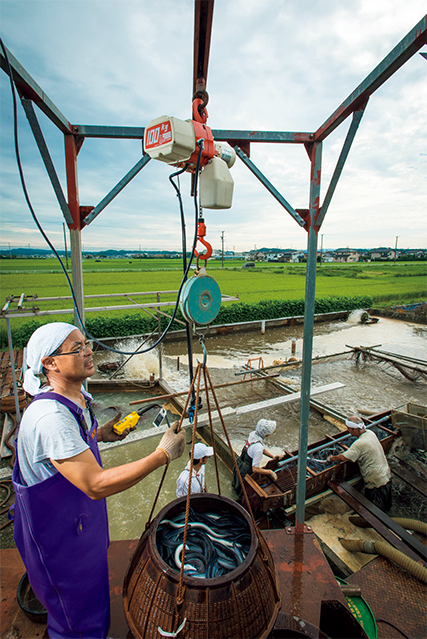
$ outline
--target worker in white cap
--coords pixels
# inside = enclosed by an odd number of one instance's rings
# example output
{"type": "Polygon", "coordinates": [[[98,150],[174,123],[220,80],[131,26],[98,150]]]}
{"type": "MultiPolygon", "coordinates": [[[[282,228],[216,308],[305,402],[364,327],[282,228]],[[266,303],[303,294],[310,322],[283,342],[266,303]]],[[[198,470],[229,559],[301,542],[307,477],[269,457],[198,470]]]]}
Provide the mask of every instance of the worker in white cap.
{"type": "MultiPolygon", "coordinates": [[[[213,448],[205,445],[204,443],[196,443],[194,447],[194,456],[191,481],[191,494],[207,492],[205,476],[205,466],[207,459],[213,455],[213,448]]],[[[176,493],[177,497],[182,497],[187,495],[188,493],[191,459],[187,464],[186,468],[182,471],[177,480],[177,484],[176,493]]]]}
{"type": "Polygon", "coordinates": [[[392,489],[391,472],[382,446],[376,435],[373,431],[366,429],[363,420],[357,416],[349,416],[345,422],[349,433],[356,438],[352,445],[346,451],[341,454],[328,456],[328,461],[347,461],[358,462],[360,471],[365,485],[365,496],[375,505],[382,510],[386,511],[390,510],[392,503],[392,489]]]}
{"type": "MultiPolygon", "coordinates": [[[[286,455],[275,455],[264,447],[265,438],[273,434],[276,429],[276,421],[264,419],[260,419],[257,424],[255,430],[251,432],[242,450],[241,454],[237,459],[237,463],[242,479],[249,473],[256,473],[269,476],[273,481],[277,481],[277,474],[272,470],[261,466],[262,459],[263,455],[280,462],[286,455]]],[[[233,469],[233,476],[232,485],[239,497],[242,495],[242,489],[236,469],[233,469]]]]}
{"type": "Polygon", "coordinates": [[[70,639],[77,638],[106,639],[110,621],[109,578],[107,552],[109,541],[106,497],[130,488],[156,469],[181,455],[185,448],[184,432],[174,433],[175,424],[164,434],[156,449],[146,457],[118,467],[103,469],[97,441],[118,441],[128,434],[118,435],[113,430],[115,419],[99,428],[90,404],[91,398],[81,384],[95,372],[91,345],[76,326],[60,322],[54,322],[37,328],[27,344],[27,361],[29,368],[25,373],[24,388],[33,398],[23,415],[17,439],[16,458],[12,479],[15,492],[14,521],[14,538],[27,570],[33,592],[48,611],[47,632],[50,639],[70,639]],[[42,373],[47,377],[48,386],[41,388],[38,376],[42,373]]]}

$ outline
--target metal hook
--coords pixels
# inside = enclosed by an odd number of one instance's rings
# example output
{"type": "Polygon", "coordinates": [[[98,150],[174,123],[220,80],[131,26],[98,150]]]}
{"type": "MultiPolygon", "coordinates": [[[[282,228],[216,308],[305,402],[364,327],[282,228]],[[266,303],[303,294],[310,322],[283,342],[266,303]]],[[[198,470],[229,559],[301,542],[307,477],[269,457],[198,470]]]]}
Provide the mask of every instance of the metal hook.
{"type": "Polygon", "coordinates": [[[204,335],[200,335],[199,338],[199,342],[201,345],[203,353],[203,361],[202,368],[204,369],[206,366],[207,356],[207,352],[204,341],[204,335]]]}

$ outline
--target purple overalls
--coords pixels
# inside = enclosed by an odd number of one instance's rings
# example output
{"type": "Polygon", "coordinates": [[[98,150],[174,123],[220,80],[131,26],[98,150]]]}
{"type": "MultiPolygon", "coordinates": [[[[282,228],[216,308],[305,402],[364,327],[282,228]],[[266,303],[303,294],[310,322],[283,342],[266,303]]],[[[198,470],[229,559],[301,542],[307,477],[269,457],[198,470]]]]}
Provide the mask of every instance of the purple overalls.
{"type": "MultiPolygon", "coordinates": [[[[26,486],[22,481],[17,454],[12,477],[15,494],[14,527],[14,538],[27,570],[30,583],[37,597],[48,611],[47,631],[51,639],[75,638],[88,639],[105,639],[110,623],[109,578],[107,552],[109,541],[106,499],[94,501],[59,473],[32,486],[26,486]]],[[[98,424],[93,412],[90,430],[86,425],[81,408],[61,395],[47,391],[36,396],[33,401],[41,399],[54,399],[65,405],[72,412],[80,427],[80,435],[89,446],[97,461],[102,466],[96,434],[98,424]]]]}

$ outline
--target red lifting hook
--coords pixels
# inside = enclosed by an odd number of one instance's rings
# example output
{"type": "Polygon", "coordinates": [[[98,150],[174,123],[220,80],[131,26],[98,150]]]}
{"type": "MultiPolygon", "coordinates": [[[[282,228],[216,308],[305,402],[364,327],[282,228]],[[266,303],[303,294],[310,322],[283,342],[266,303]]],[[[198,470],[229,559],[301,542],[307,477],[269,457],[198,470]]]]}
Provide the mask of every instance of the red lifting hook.
{"type": "Polygon", "coordinates": [[[206,225],[204,224],[204,220],[200,218],[198,225],[197,236],[197,241],[201,242],[207,249],[205,253],[201,254],[195,249],[194,253],[198,259],[207,260],[211,256],[213,251],[212,247],[208,242],[203,239],[206,234],[206,225]]]}

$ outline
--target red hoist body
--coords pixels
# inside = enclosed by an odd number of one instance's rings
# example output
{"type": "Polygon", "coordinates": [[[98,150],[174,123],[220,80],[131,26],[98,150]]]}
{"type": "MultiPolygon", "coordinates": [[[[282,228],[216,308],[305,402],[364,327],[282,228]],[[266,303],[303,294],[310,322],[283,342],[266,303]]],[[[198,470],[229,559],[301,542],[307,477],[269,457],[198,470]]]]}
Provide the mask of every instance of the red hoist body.
{"type": "Polygon", "coordinates": [[[149,154],[151,158],[156,159],[171,165],[183,167],[187,164],[187,171],[194,173],[199,155],[199,145],[196,143],[203,139],[203,146],[200,158],[199,167],[201,171],[199,182],[200,204],[202,208],[222,209],[231,208],[234,184],[229,168],[235,163],[235,153],[233,148],[215,142],[211,130],[206,123],[208,115],[203,100],[197,97],[193,102],[192,110],[194,119],[184,121],[172,116],[162,116],[151,121],[145,129],[143,147],[145,153],[149,154]]]}

